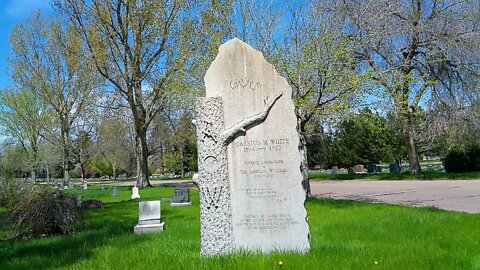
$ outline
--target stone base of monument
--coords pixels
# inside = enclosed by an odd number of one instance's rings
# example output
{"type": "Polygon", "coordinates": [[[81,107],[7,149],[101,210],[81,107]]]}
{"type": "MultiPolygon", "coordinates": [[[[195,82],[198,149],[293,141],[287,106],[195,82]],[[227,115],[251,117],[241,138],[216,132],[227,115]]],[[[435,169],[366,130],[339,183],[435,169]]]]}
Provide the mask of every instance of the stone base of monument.
{"type": "Polygon", "coordinates": [[[173,207],[177,207],[190,206],[192,205],[191,202],[174,202],[170,203],[170,206],[173,207]]]}
{"type": "Polygon", "coordinates": [[[138,195],[133,195],[132,194],[131,199],[138,199],[141,197],[138,195]]]}
{"type": "Polygon", "coordinates": [[[164,229],[164,222],[160,222],[162,223],[154,224],[145,224],[141,225],[139,224],[134,227],[134,233],[137,234],[147,233],[158,232],[162,232],[164,229]]]}

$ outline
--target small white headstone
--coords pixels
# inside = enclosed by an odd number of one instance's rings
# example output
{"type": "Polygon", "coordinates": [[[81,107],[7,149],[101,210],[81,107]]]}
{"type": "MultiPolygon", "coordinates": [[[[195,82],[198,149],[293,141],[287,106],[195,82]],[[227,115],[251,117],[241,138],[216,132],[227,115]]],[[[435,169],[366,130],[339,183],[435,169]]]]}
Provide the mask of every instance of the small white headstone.
{"type": "Polygon", "coordinates": [[[198,174],[193,174],[192,179],[193,182],[197,185],[198,185],[198,174]]]}
{"type": "Polygon", "coordinates": [[[134,231],[136,234],[154,232],[159,232],[163,231],[164,227],[164,222],[161,222],[161,201],[150,201],[146,202],[139,202],[139,219],[138,224],[134,227],[134,231]]]}
{"type": "Polygon", "coordinates": [[[140,198],[139,192],[137,187],[136,185],[132,188],[132,192],[131,199],[136,199],[140,198]]]}
{"type": "Polygon", "coordinates": [[[83,189],[83,190],[87,190],[88,188],[88,186],[87,181],[84,181],[82,185],[83,189]]]}

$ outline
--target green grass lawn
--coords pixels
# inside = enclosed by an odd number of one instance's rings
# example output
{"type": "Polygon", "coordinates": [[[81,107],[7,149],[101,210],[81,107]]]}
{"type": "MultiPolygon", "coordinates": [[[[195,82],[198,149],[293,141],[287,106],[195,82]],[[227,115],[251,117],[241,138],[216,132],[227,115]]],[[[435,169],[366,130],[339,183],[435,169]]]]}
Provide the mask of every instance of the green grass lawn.
{"type": "MultiPolygon", "coordinates": [[[[130,188],[119,188],[119,197],[112,197],[111,189],[90,188],[86,191],[75,191],[82,195],[82,199],[93,198],[104,201],[104,208],[85,211],[85,226],[82,231],[66,237],[52,237],[34,240],[0,241],[0,269],[50,269],[54,268],[77,269],[285,269],[480,269],[480,215],[465,214],[438,210],[344,201],[309,199],[306,204],[312,238],[310,252],[304,256],[294,253],[276,253],[268,255],[250,254],[239,254],[215,258],[203,258],[199,256],[199,199],[197,190],[191,190],[192,207],[172,208],[166,203],[162,203],[162,219],[166,224],[165,232],[145,235],[134,235],[133,230],[138,218],[138,201],[129,201],[130,188]],[[279,261],[283,261],[283,268],[278,265],[279,261]]],[[[173,188],[157,188],[141,189],[142,200],[155,200],[173,196],[173,188]]],[[[5,211],[1,208],[0,215],[5,211]]]]}
{"type": "Polygon", "coordinates": [[[457,180],[476,179],[480,179],[480,172],[454,173],[425,172],[416,174],[404,173],[396,174],[390,173],[368,174],[335,174],[335,175],[324,173],[313,173],[309,174],[309,178],[315,180],[352,180],[356,179],[377,180],[457,180]]]}

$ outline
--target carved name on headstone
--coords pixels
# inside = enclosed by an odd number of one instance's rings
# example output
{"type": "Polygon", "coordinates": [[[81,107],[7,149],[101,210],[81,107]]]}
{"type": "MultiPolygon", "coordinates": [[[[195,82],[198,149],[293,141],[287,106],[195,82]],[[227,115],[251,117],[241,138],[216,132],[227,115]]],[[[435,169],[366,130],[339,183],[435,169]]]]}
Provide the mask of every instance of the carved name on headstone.
{"type": "Polygon", "coordinates": [[[220,46],[218,55],[205,75],[206,97],[198,99],[197,104],[198,117],[196,121],[199,157],[198,183],[200,190],[201,216],[201,254],[206,255],[219,255],[242,250],[267,252],[276,251],[289,251],[306,252],[310,249],[309,238],[309,229],[304,206],[305,192],[302,187],[301,158],[294,105],[291,96],[291,89],[286,80],[277,73],[274,67],[265,60],[262,54],[238,39],[233,39],[220,46]]]}

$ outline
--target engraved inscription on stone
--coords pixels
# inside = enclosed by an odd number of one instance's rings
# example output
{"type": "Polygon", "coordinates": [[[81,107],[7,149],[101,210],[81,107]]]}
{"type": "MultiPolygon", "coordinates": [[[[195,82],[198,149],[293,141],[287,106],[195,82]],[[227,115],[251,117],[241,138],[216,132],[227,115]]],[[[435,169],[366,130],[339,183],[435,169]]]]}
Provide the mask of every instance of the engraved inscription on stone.
{"type": "Polygon", "coordinates": [[[221,254],[236,250],[246,250],[266,252],[277,251],[289,251],[306,252],[310,249],[308,225],[304,206],[305,192],[302,187],[301,154],[298,149],[299,141],[291,89],[286,80],[277,73],[274,67],[265,60],[262,54],[238,39],[233,39],[220,46],[218,55],[205,75],[206,97],[199,104],[197,131],[199,147],[199,177],[201,202],[202,242],[202,254],[209,255],[221,254]],[[229,204],[224,207],[221,214],[216,210],[221,206],[216,199],[224,192],[229,204]],[[215,113],[221,108],[221,118],[215,113]],[[225,152],[228,164],[223,164],[225,152]],[[257,121],[252,120],[254,115],[259,116],[257,121]],[[228,133],[231,128],[237,133],[228,133]],[[223,142],[226,149],[219,147],[223,142]],[[238,123],[248,123],[244,127],[238,123]],[[216,104],[208,105],[208,101],[216,104]],[[223,176],[225,168],[227,176],[223,176]],[[226,178],[221,180],[218,175],[226,178]]]}
{"type": "Polygon", "coordinates": [[[183,203],[190,202],[189,195],[189,189],[187,188],[175,188],[173,202],[178,203],[183,203]]]}

